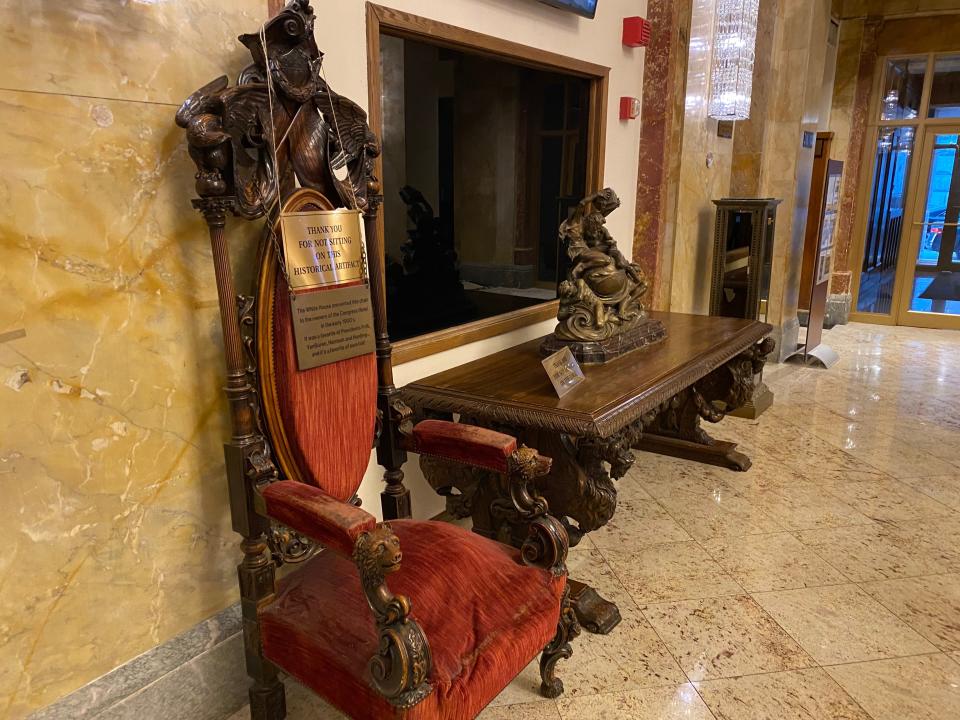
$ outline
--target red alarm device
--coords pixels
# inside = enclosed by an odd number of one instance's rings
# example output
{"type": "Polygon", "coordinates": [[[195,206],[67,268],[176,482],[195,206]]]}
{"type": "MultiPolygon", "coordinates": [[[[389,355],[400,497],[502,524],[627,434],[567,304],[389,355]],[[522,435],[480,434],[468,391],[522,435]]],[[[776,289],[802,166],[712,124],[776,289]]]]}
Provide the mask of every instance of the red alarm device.
{"type": "Polygon", "coordinates": [[[636,16],[624,18],[623,23],[623,45],[630,47],[644,47],[648,45],[650,40],[651,26],[649,22],[643,17],[636,16]]]}

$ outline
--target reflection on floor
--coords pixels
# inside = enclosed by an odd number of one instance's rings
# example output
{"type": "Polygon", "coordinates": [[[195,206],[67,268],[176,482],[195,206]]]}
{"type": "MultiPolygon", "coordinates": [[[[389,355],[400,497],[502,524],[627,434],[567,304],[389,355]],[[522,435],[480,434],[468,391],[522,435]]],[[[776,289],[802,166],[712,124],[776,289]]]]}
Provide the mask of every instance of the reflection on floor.
{"type": "MultiPolygon", "coordinates": [[[[558,666],[567,690],[559,701],[543,700],[535,691],[539,679],[533,664],[480,716],[485,720],[609,720],[946,720],[960,717],[960,412],[960,333],[851,324],[828,331],[824,340],[841,354],[841,362],[827,371],[789,365],[769,366],[766,378],[776,394],[775,406],[757,421],[725,420],[713,434],[738,441],[755,463],[747,474],[639,453],[634,470],[619,483],[620,501],[614,520],[571,552],[570,573],[591,583],[620,605],[624,620],[609,637],[580,636],[572,659],[558,666]]],[[[292,719],[342,717],[288,681],[292,719]]]]}

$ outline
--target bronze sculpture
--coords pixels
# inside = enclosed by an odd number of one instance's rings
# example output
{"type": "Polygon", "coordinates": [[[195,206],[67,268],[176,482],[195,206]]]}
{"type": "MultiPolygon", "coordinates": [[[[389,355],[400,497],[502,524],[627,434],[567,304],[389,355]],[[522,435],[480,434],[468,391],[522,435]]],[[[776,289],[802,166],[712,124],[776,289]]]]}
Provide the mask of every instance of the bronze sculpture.
{"type": "Polygon", "coordinates": [[[610,187],[581,200],[573,215],[560,226],[560,241],[565,247],[572,264],[567,277],[559,286],[560,304],[556,329],[542,344],[542,353],[549,354],[568,346],[579,361],[589,363],[604,362],[626,352],[660,341],[667,335],[662,323],[649,317],[641,299],[648,289],[646,276],[638,265],[625,259],[605,225],[607,217],[620,206],[620,200],[610,187]]]}

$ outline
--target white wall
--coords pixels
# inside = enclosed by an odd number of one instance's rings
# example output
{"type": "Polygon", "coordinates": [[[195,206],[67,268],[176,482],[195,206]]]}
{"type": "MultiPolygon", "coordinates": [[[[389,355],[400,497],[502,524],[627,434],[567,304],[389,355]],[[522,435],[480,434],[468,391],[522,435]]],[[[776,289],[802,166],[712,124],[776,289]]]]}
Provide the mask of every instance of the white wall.
{"type": "MultiPolygon", "coordinates": [[[[533,0],[384,0],[382,4],[413,14],[610,67],[609,101],[607,112],[604,184],[617,190],[623,206],[608,219],[608,226],[626,256],[631,252],[634,223],[640,121],[622,122],[617,118],[620,96],[641,97],[644,50],[622,47],[622,18],[646,13],[646,0],[600,0],[596,19],[589,20],[545,6],[533,0]]],[[[325,56],[324,63],[327,80],[337,91],[367,106],[366,10],[364,0],[324,0],[317,3],[316,39],[325,56]]],[[[546,322],[395,367],[397,386],[550,332],[554,323],[546,322]]],[[[443,509],[443,503],[424,482],[415,457],[405,466],[407,488],[411,489],[415,518],[431,517],[443,509]]],[[[383,473],[373,457],[360,490],[364,508],[379,515],[383,473]]]]}

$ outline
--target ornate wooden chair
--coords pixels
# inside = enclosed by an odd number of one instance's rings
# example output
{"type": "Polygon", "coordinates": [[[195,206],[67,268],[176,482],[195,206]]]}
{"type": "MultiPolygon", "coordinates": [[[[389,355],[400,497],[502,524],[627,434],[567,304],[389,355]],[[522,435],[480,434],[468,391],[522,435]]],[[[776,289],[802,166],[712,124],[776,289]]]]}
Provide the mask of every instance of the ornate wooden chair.
{"type": "MultiPolygon", "coordinates": [[[[222,77],[191,96],[176,114],[198,168],[196,205],[209,224],[222,321],[233,435],[225,450],[233,526],[243,536],[239,577],[253,720],[279,720],[286,715],[281,671],[288,673],[351,716],[359,718],[472,718],[539,654],[543,693],[554,698],[563,691],[554,664],[571,653],[569,640],[579,632],[566,589],[567,533],[532,487],[532,480],[548,472],[550,461],[506,435],[461,424],[429,419],[414,426],[395,399],[386,326],[383,260],[375,216],[381,199],[374,171],[378,145],[358,106],[331,91],[319,73],[321,57],[313,40],[313,12],[306,0],[295,0],[259,33],[240,37],[255,59],[232,88],[222,77]],[[278,261],[277,210],[282,197],[285,210],[302,211],[355,202],[364,213],[376,334],[377,351],[301,372],[297,365],[288,289],[278,261]],[[447,523],[406,519],[380,523],[355,500],[376,437],[378,454],[395,462],[408,450],[483,470],[506,490],[512,506],[497,509],[529,522],[530,533],[520,551],[447,523]],[[237,297],[224,230],[228,213],[249,219],[269,218],[257,263],[254,295],[237,297]],[[299,562],[277,582],[275,566],[299,562]]],[[[408,516],[409,500],[395,465],[384,496],[387,516],[408,516]]]]}

